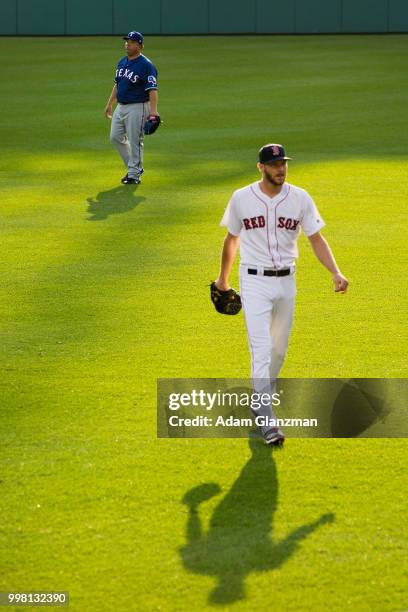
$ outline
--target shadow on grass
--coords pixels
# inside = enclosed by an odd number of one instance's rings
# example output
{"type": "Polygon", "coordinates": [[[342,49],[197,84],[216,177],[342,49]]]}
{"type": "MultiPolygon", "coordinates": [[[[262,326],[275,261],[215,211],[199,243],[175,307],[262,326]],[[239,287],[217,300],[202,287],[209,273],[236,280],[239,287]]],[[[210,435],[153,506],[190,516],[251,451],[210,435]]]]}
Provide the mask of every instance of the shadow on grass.
{"type": "Polygon", "coordinates": [[[209,604],[226,605],[245,598],[245,579],[251,572],[259,571],[263,572],[279,568],[296,552],[301,542],[318,527],[334,521],[334,515],[330,513],[295,529],[283,540],[274,543],[272,532],[273,524],[273,515],[277,508],[278,496],[278,484],[276,468],[272,455],[272,449],[265,446],[258,440],[250,440],[252,455],[229,491],[218,504],[211,517],[208,531],[204,533],[198,511],[199,505],[220,492],[220,487],[215,483],[206,483],[193,488],[184,495],[183,502],[190,508],[186,534],[187,543],[179,551],[185,568],[194,573],[217,577],[218,582],[209,596],[209,604]]]}
{"type": "Polygon", "coordinates": [[[379,422],[385,423],[386,419],[392,411],[391,405],[387,403],[384,398],[384,392],[385,388],[383,379],[352,379],[348,382],[344,383],[334,402],[331,414],[331,436],[339,438],[348,438],[358,436],[369,429],[372,426],[379,422]]]}
{"type": "Polygon", "coordinates": [[[127,213],[132,210],[142,202],[146,198],[143,196],[135,196],[138,185],[122,185],[113,189],[105,191],[99,192],[95,198],[87,198],[88,206],[88,212],[92,215],[87,219],[90,221],[98,221],[107,219],[110,215],[127,213]]]}

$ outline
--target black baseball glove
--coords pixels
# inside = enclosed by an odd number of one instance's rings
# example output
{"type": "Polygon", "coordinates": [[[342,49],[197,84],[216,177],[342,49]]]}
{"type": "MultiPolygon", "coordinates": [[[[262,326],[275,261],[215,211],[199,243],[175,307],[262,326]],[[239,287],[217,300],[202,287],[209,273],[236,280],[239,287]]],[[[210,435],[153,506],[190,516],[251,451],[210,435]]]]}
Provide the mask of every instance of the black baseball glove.
{"type": "Polygon", "coordinates": [[[158,128],[160,126],[161,120],[159,115],[149,115],[147,119],[144,124],[144,134],[146,135],[150,135],[154,133],[158,128]]]}
{"type": "Polygon", "coordinates": [[[232,288],[226,291],[222,291],[216,287],[215,281],[210,284],[210,291],[211,299],[217,311],[222,314],[231,315],[235,315],[239,313],[242,307],[240,295],[232,288]]]}

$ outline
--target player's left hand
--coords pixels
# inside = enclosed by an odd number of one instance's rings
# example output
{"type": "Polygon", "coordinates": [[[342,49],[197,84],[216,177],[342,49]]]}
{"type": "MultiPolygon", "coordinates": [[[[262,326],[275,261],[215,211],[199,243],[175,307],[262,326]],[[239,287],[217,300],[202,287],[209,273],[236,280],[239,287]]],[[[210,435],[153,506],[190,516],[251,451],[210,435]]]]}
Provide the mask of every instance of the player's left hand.
{"type": "Polygon", "coordinates": [[[338,273],[333,275],[333,280],[335,287],[335,292],[339,292],[344,293],[346,292],[349,284],[349,282],[346,277],[345,277],[340,273],[338,273]]]}

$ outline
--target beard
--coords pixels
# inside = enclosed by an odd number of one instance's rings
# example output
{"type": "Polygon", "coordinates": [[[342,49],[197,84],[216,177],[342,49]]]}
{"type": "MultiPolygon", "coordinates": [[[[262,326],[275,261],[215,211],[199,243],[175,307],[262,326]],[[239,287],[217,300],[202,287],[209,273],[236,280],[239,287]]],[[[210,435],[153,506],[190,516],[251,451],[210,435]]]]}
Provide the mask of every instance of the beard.
{"type": "Polygon", "coordinates": [[[267,181],[272,184],[276,186],[282,185],[285,181],[285,175],[278,176],[275,178],[273,178],[265,169],[264,174],[264,175],[267,181]]]}

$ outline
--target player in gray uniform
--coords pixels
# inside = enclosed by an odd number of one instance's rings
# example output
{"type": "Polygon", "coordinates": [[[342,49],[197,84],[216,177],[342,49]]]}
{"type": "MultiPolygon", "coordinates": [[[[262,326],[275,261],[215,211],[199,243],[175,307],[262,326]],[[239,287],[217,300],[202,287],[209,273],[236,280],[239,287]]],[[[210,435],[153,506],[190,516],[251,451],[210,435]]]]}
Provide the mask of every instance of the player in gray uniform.
{"type": "Polygon", "coordinates": [[[149,59],[142,54],[144,39],[141,33],[133,31],[124,37],[125,42],[126,56],[121,59],[118,64],[115,77],[115,83],[105,108],[105,115],[112,120],[110,137],[111,141],[117,149],[127,169],[127,173],[122,179],[123,184],[140,184],[143,171],[144,122],[149,118],[158,117],[157,104],[158,100],[157,87],[157,69],[149,59]],[[114,102],[117,101],[117,105],[113,113],[114,102]]]}

